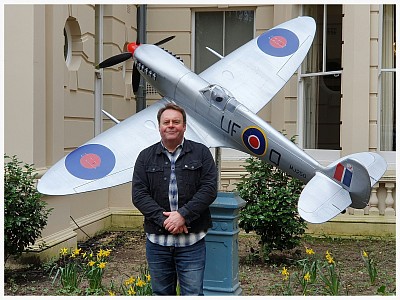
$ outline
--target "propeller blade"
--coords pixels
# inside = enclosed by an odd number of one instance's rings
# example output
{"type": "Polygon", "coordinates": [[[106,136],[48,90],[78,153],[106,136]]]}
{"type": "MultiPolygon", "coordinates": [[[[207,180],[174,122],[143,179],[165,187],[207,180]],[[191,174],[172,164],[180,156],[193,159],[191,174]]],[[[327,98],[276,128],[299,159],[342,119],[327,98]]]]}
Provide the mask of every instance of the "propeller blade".
{"type": "Polygon", "coordinates": [[[112,66],[123,62],[132,57],[132,53],[128,52],[124,52],[124,53],[119,54],[111,57],[105,60],[98,65],[99,68],[104,68],[112,66]]]}
{"type": "Polygon", "coordinates": [[[134,64],[132,71],[132,88],[134,93],[135,93],[139,90],[138,89],[140,82],[140,74],[135,65],[134,64]]]}
{"type": "Polygon", "coordinates": [[[159,46],[173,39],[174,38],[176,37],[174,36],[170,36],[166,38],[162,40],[161,40],[158,42],[153,45],[159,46]]]}

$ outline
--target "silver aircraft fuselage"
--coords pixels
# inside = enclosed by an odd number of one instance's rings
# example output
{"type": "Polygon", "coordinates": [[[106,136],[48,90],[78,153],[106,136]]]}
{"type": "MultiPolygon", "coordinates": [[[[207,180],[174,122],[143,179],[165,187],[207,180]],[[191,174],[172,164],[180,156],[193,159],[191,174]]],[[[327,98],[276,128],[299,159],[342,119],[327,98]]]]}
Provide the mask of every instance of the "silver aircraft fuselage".
{"type": "Polygon", "coordinates": [[[284,171],[306,183],[314,177],[316,171],[324,172],[324,168],[302,150],[263,120],[236,100],[232,94],[222,87],[206,81],[189,69],[176,58],[157,46],[147,44],[141,46],[135,51],[134,56],[138,69],[145,78],[162,96],[173,101],[183,107],[199,122],[206,125],[214,138],[222,140],[233,148],[237,149],[259,158],[278,167],[284,171]],[[157,64],[153,63],[152,57],[158,57],[157,64]]]}

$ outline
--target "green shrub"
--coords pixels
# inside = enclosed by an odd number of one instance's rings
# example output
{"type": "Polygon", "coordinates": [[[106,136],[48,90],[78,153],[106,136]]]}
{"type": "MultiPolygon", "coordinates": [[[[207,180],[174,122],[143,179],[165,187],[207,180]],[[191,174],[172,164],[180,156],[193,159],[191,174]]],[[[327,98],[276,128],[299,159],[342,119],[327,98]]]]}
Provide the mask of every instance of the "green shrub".
{"type": "Polygon", "coordinates": [[[305,232],[306,224],[304,220],[299,217],[297,210],[297,202],[303,186],[301,181],[292,177],[275,167],[254,157],[251,157],[246,160],[245,168],[247,173],[237,185],[238,194],[248,203],[240,212],[239,226],[247,232],[253,231],[260,237],[263,253],[263,258],[267,259],[272,250],[289,250],[299,245],[302,234],[305,232]]]}
{"type": "Polygon", "coordinates": [[[47,219],[51,209],[45,209],[46,203],[41,200],[41,195],[36,189],[35,184],[36,174],[33,174],[35,170],[33,166],[19,161],[15,155],[11,157],[4,155],[4,247],[5,261],[12,255],[20,255],[41,236],[41,230],[47,225],[47,219]]]}

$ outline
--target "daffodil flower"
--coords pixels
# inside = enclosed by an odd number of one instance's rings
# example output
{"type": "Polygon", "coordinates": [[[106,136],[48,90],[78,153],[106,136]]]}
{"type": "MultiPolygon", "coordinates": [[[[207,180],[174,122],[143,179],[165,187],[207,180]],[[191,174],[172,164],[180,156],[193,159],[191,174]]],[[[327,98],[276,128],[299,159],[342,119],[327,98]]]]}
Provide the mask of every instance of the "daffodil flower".
{"type": "Polygon", "coordinates": [[[145,286],[146,284],[146,282],[140,279],[138,279],[136,283],[136,286],[141,287],[145,286]]]}
{"type": "Polygon", "coordinates": [[[288,280],[289,276],[289,273],[286,267],[283,267],[282,272],[281,270],[281,274],[284,276],[284,280],[288,280]]]}
{"type": "Polygon", "coordinates": [[[135,295],[136,293],[133,287],[131,286],[128,291],[128,295],[135,295]]]}
{"type": "Polygon", "coordinates": [[[134,283],[135,281],[135,279],[131,276],[129,279],[125,280],[125,284],[126,286],[134,283]]]}
{"type": "Polygon", "coordinates": [[[306,249],[306,254],[310,255],[314,255],[315,253],[313,250],[313,249],[305,247],[306,249]]]}
{"type": "Polygon", "coordinates": [[[333,258],[327,249],[326,254],[325,256],[329,264],[333,264],[334,262],[333,258]]]}
{"type": "Polygon", "coordinates": [[[311,278],[311,276],[309,272],[307,272],[304,276],[304,280],[307,282],[309,282],[311,278]]]}

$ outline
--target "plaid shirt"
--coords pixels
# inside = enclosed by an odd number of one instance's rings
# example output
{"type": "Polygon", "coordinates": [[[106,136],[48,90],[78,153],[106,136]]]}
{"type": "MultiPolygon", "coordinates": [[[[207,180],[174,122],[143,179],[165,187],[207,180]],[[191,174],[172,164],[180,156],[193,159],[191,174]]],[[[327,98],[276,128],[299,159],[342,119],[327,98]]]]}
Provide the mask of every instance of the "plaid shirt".
{"type": "MultiPolygon", "coordinates": [[[[147,233],[147,238],[153,243],[158,244],[162,246],[169,246],[180,247],[189,246],[194,244],[204,238],[207,233],[203,231],[198,233],[193,233],[187,234],[183,233],[175,235],[163,235],[151,234],[147,233]]],[[[183,140],[182,143],[177,147],[173,153],[169,152],[163,145],[164,151],[171,163],[171,172],[169,184],[169,198],[170,208],[172,212],[178,210],[178,189],[175,172],[175,163],[179,156],[181,152],[183,145],[183,140]]]]}

